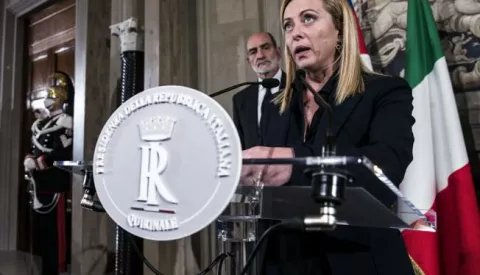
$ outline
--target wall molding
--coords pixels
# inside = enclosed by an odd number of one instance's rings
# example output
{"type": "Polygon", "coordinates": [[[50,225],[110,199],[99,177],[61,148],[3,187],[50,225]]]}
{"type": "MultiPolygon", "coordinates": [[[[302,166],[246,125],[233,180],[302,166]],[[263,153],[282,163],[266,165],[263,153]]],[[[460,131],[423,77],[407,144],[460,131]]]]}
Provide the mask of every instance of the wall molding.
{"type": "Polygon", "coordinates": [[[66,43],[75,39],[75,27],[73,27],[43,39],[36,42],[29,46],[29,53],[30,55],[34,55],[44,51],[50,48],[66,43]]]}
{"type": "Polygon", "coordinates": [[[35,9],[49,2],[52,2],[52,0],[16,0],[18,1],[14,1],[14,3],[6,7],[7,10],[11,13],[17,17],[20,17],[25,15],[35,9]]]}

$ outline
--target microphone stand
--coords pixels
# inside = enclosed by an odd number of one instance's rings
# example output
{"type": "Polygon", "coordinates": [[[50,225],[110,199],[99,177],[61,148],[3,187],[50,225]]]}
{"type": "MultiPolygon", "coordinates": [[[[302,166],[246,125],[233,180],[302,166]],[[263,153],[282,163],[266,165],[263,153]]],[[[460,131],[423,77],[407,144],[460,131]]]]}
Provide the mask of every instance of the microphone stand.
{"type": "Polygon", "coordinates": [[[237,84],[234,85],[221,90],[217,92],[213,93],[208,96],[212,97],[212,98],[230,91],[242,86],[249,85],[261,85],[266,88],[272,88],[277,87],[280,85],[280,81],[276,79],[272,78],[267,78],[257,82],[245,82],[237,84]]]}
{"type": "Polygon", "coordinates": [[[370,162],[365,158],[346,156],[328,156],[325,155],[319,156],[292,158],[259,158],[243,159],[243,165],[288,165],[303,166],[307,167],[306,172],[312,179],[312,197],[314,201],[320,205],[319,215],[305,217],[303,220],[305,230],[310,231],[322,231],[335,229],[337,221],[336,216],[336,208],[341,205],[344,199],[345,189],[348,183],[353,183],[354,179],[352,175],[345,170],[337,168],[346,166],[350,164],[362,164],[366,165],[370,162]]]}
{"type": "Polygon", "coordinates": [[[260,82],[243,82],[245,83],[240,83],[227,88],[221,90],[214,93],[210,94],[210,97],[215,97],[222,94],[237,88],[246,85],[252,85],[256,84],[260,85],[262,83],[260,82]]]}
{"type": "Polygon", "coordinates": [[[96,193],[92,172],[93,171],[85,169],[83,170],[84,176],[83,186],[84,190],[84,194],[81,200],[80,204],[83,208],[96,212],[105,212],[105,211],[102,205],[99,201],[94,198],[96,193]]]}
{"type": "MultiPolygon", "coordinates": [[[[312,188],[312,197],[314,201],[320,205],[320,216],[306,218],[304,222],[310,226],[305,227],[308,230],[324,230],[328,228],[333,230],[336,226],[336,207],[340,205],[344,199],[345,190],[347,183],[353,183],[354,179],[349,172],[344,169],[339,168],[335,165],[321,164],[317,167],[308,168],[305,172],[311,178],[312,188]]],[[[319,107],[323,107],[327,112],[328,120],[325,143],[322,147],[321,158],[336,157],[336,150],[335,137],[332,130],[332,111],[331,107],[308,83],[305,79],[305,72],[302,70],[298,70],[296,75],[309,92],[313,94],[315,102],[319,107]]]]}

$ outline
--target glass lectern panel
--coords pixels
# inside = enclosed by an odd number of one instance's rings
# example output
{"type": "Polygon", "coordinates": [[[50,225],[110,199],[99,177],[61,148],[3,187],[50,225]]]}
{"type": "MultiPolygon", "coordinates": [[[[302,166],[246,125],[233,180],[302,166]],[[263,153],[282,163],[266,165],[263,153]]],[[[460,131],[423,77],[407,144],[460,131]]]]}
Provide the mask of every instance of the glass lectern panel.
{"type": "MultiPolygon", "coordinates": [[[[365,227],[388,228],[406,229],[435,231],[435,216],[428,217],[422,213],[417,209],[409,209],[405,207],[402,212],[397,212],[393,209],[387,207],[363,188],[359,187],[347,187],[345,191],[345,200],[341,205],[337,207],[337,225],[344,225],[365,227]]],[[[295,218],[301,218],[307,216],[313,216],[319,213],[319,205],[315,203],[311,197],[311,188],[307,186],[305,187],[290,186],[282,187],[275,187],[265,186],[262,193],[260,211],[260,219],[284,220],[295,218]]]]}
{"type": "MultiPolygon", "coordinates": [[[[374,183],[379,185],[378,187],[386,190],[397,197],[398,201],[396,209],[388,208],[362,187],[346,185],[344,199],[341,205],[335,207],[336,225],[343,225],[369,227],[406,229],[428,231],[436,231],[436,214],[430,210],[419,209],[411,202],[403,194],[383,172],[380,168],[365,157],[336,156],[334,157],[311,157],[280,160],[286,164],[298,164],[313,167],[319,167],[355,165],[371,173],[379,180],[374,183]]],[[[265,186],[260,189],[256,185],[244,186],[240,184],[237,190],[237,195],[246,194],[256,194],[255,206],[257,210],[257,219],[278,220],[287,220],[295,218],[303,218],[307,216],[319,216],[321,206],[312,199],[311,194],[312,187],[308,186],[303,187],[297,186],[283,186],[279,187],[265,186]]],[[[231,204],[219,218],[219,222],[234,219],[235,215],[231,210],[231,204]]],[[[243,209],[253,209],[250,200],[238,201],[234,205],[243,209]],[[238,204],[244,204],[241,208],[238,204]]],[[[279,160],[259,159],[243,161],[252,164],[268,164],[279,160]]]]}
{"type": "MultiPolygon", "coordinates": [[[[318,213],[319,206],[311,198],[311,187],[307,186],[303,187],[293,186],[276,187],[266,186],[258,182],[239,185],[230,205],[225,210],[218,220],[219,237],[226,240],[255,241],[256,223],[257,219],[280,220],[305,217],[307,215],[314,215],[318,213]]],[[[345,193],[345,199],[342,205],[338,207],[337,220],[337,225],[407,229],[425,231],[436,231],[436,214],[433,210],[416,208],[395,186],[383,173],[380,169],[366,158],[362,158],[358,163],[370,171],[393,193],[398,197],[397,209],[388,208],[364,189],[360,187],[347,187],[345,193]]],[[[54,165],[73,173],[82,175],[92,171],[92,161],[57,161],[54,165]]],[[[325,157],[326,161],[332,161],[325,157]]]]}
{"type": "Polygon", "coordinates": [[[218,218],[217,228],[218,236],[222,241],[239,242],[255,242],[258,231],[258,225],[257,221],[261,218],[261,204],[263,184],[256,184],[251,186],[239,185],[230,203],[218,218]]]}

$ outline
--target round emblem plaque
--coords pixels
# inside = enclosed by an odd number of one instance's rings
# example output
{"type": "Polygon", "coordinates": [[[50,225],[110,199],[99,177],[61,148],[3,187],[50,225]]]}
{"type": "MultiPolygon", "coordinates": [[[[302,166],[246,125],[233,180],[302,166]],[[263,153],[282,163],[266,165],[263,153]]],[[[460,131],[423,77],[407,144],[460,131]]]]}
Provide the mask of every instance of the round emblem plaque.
{"type": "Polygon", "coordinates": [[[97,194],[108,215],[122,228],[134,235],[146,239],[158,241],[176,240],[192,235],[210,224],[223,212],[235,192],[240,178],[242,159],[240,140],[233,121],[224,109],[216,101],[200,91],[181,86],[161,86],[146,90],[129,99],[114,112],[103,127],[96,144],[93,162],[93,175],[97,194]]]}

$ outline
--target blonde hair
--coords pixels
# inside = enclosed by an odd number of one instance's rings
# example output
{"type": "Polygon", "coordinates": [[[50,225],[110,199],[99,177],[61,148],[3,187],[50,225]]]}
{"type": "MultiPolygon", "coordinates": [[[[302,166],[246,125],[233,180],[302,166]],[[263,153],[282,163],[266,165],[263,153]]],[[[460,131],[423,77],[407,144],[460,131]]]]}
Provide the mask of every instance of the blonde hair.
{"type": "MultiPolygon", "coordinates": [[[[339,52],[339,62],[338,71],[339,77],[335,102],[339,104],[349,97],[363,92],[365,88],[362,72],[373,73],[362,62],[360,55],[358,36],[355,20],[349,5],[345,0],[322,0],[325,10],[331,15],[334,25],[338,31],[341,38],[341,42],[339,52]]],[[[289,104],[292,97],[293,89],[293,81],[295,76],[296,66],[286,44],[283,51],[285,51],[286,73],[286,85],[284,91],[277,97],[276,102],[280,104],[280,111],[283,112],[289,104]]],[[[280,17],[283,21],[285,9],[292,0],[284,0],[281,6],[280,17]]]]}

